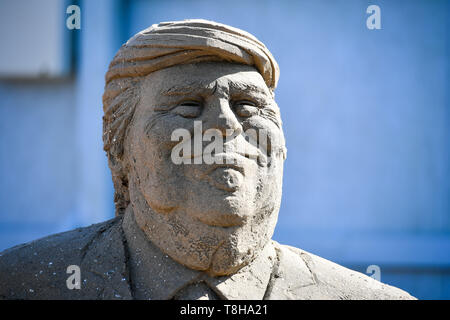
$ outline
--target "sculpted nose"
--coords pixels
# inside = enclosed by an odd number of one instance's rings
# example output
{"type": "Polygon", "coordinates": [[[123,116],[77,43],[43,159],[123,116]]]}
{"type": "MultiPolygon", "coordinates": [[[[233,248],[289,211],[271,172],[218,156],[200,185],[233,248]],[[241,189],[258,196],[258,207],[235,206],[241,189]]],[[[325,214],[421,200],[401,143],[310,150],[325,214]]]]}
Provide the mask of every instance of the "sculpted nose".
{"type": "Polygon", "coordinates": [[[204,129],[214,128],[220,131],[223,136],[230,136],[234,134],[238,134],[242,132],[242,128],[240,123],[237,118],[230,105],[228,99],[222,98],[212,102],[209,109],[207,123],[204,129]]]}

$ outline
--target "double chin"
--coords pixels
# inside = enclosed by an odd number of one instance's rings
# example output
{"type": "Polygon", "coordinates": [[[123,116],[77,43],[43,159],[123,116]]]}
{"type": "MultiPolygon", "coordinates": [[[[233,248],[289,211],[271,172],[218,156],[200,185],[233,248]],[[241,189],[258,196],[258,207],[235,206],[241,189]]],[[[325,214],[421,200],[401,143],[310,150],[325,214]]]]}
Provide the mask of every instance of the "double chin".
{"type": "MultiPolygon", "coordinates": [[[[174,260],[187,267],[192,269],[206,272],[213,276],[220,276],[234,273],[253,259],[270,238],[273,230],[265,230],[272,228],[271,223],[266,223],[272,218],[266,217],[258,221],[242,213],[236,216],[247,216],[245,219],[241,219],[237,225],[225,227],[211,225],[210,221],[203,222],[189,214],[184,209],[178,208],[169,212],[158,212],[151,207],[145,199],[144,195],[134,183],[130,183],[130,196],[132,207],[138,227],[143,230],[149,240],[174,260]]],[[[213,201],[210,206],[215,206],[213,201]]]]}

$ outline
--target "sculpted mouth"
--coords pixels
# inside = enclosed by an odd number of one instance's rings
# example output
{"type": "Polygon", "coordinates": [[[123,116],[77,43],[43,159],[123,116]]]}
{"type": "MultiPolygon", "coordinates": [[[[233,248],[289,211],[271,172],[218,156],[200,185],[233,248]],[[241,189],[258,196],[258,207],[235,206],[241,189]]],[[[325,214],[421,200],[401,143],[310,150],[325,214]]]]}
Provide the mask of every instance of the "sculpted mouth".
{"type": "Polygon", "coordinates": [[[206,156],[212,164],[238,164],[244,160],[252,160],[256,161],[260,154],[250,154],[244,153],[237,151],[228,151],[209,155],[200,154],[198,155],[190,155],[183,158],[189,158],[193,160],[193,164],[202,164],[206,162],[205,160],[206,156]]]}
{"type": "Polygon", "coordinates": [[[213,155],[214,163],[210,164],[202,163],[203,164],[194,165],[197,179],[204,180],[210,185],[218,189],[228,192],[236,192],[244,183],[244,177],[254,171],[252,167],[257,163],[256,156],[244,155],[241,153],[232,151],[234,152],[224,152],[213,155]]]}
{"type": "Polygon", "coordinates": [[[223,163],[216,163],[207,165],[207,169],[203,172],[203,178],[211,185],[221,190],[229,192],[233,192],[237,190],[243,183],[244,178],[245,174],[245,165],[248,160],[243,156],[237,153],[223,153],[215,155],[216,158],[221,159],[223,163]]]}
{"type": "Polygon", "coordinates": [[[225,156],[224,157],[223,163],[217,163],[209,165],[208,164],[208,169],[203,174],[208,175],[221,168],[226,168],[234,170],[239,172],[243,175],[245,175],[244,166],[243,161],[246,161],[238,158],[241,157],[242,159],[242,156],[238,155],[238,157],[232,156],[230,158],[230,154],[221,154],[225,156]]]}
{"type": "Polygon", "coordinates": [[[206,179],[210,185],[222,190],[229,192],[233,192],[237,190],[243,183],[243,178],[244,180],[242,168],[234,166],[226,165],[219,165],[214,168],[210,169],[208,174],[206,175],[206,179]]]}

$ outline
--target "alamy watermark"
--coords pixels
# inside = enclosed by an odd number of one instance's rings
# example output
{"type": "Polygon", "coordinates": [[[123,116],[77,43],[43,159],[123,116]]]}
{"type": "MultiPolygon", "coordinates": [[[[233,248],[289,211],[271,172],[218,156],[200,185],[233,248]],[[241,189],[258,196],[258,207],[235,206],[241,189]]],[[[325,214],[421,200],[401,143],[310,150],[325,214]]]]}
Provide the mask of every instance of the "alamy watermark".
{"type": "Polygon", "coordinates": [[[366,13],[371,15],[367,18],[366,23],[366,25],[369,30],[372,30],[377,29],[377,30],[381,29],[381,10],[379,6],[377,5],[369,5],[366,10],[366,13]]]}
{"type": "Polygon", "coordinates": [[[77,265],[70,265],[69,267],[68,265],[66,272],[68,274],[72,274],[67,278],[66,282],[66,285],[69,290],[80,289],[81,289],[81,274],[80,267],[77,265]]]}
{"type": "Polygon", "coordinates": [[[184,128],[179,128],[174,130],[171,135],[171,141],[181,141],[173,147],[171,154],[171,159],[174,164],[235,164],[236,159],[228,155],[235,154],[250,159],[261,161],[261,158],[265,159],[270,158],[272,151],[272,145],[281,145],[276,141],[271,141],[277,137],[269,138],[267,130],[250,128],[244,131],[230,129],[226,129],[225,134],[225,140],[223,131],[215,128],[208,129],[203,132],[202,121],[194,121],[193,138],[190,131],[184,128]],[[210,142],[203,148],[203,142],[210,142]]]}
{"type": "Polygon", "coordinates": [[[377,265],[369,265],[366,270],[366,273],[369,274],[370,277],[380,282],[381,282],[381,268],[377,265]]]}
{"type": "Polygon", "coordinates": [[[77,30],[81,29],[81,10],[79,6],[75,5],[71,5],[67,7],[66,12],[69,15],[66,20],[66,27],[70,30],[77,29],[77,30]]]}

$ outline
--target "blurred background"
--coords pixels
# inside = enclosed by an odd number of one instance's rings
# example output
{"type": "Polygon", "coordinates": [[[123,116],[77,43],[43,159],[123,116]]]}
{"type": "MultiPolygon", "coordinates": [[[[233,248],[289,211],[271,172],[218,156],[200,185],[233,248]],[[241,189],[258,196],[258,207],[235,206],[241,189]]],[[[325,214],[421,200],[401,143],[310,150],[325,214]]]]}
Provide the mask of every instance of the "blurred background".
{"type": "Polygon", "coordinates": [[[0,250],[50,234],[107,220],[114,216],[113,188],[105,154],[102,149],[102,97],[105,72],[116,51],[131,36],[154,23],[191,18],[204,18],[228,24],[249,31],[267,45],[280,65],[281,76],[275,96],[281,109],[288,151],[285,169],[282,205],[274,239],[282,243],[298,247],[364,273],[371,264],[380,267],[381,281],[401,288],[422,299],[450,299],[450,293],[450,36],[450,1],[388,1],[376,0],[304,1],[230,0],[221,2],[193,1],[98,0],[92,1],[40,0],[0,0],[0,250]],[[366,25],[368,5],[379,5],[381,12],[381,29],[369,30],[366,25]],[[66,13],[67,6],[74,4],[81,9],[80,29],[67,29],[66,21],[73,12],[66,13]]]}

